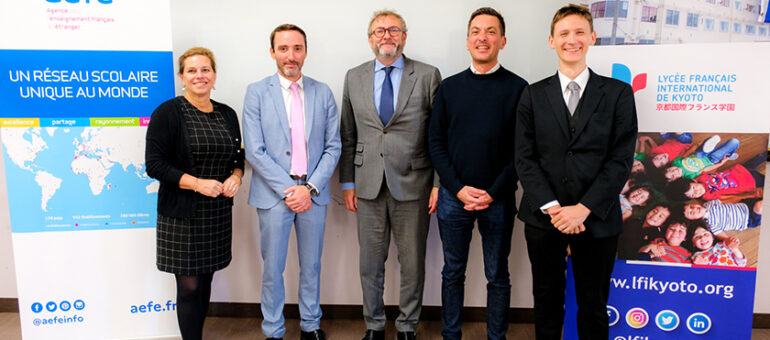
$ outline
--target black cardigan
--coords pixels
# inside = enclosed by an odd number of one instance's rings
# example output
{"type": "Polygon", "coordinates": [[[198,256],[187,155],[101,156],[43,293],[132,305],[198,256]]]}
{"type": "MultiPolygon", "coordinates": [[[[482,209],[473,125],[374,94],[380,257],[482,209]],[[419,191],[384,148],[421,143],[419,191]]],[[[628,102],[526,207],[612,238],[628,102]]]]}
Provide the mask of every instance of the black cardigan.
{"type": "MultiPolygon", "coordinates": [[[[185,123],[184,115],[181,108],[184,98],[180,96],[167,101],[159,105],[152,114],[147,130],[145,156],[146,171],[149,176],[158,180],[160,184],[158,195],[158,213],[164,216],[180,218],[187,218],[192,217],[195,209],[197,195],[194,191],[179,188],[179,181],[184,173],[190,173],[195,164],[189,146],[189,138],[185,123]]],[[[244,168],[244,153],[241,147],[241,135],[237,116],[232,108],[224,104],[211,100],[215,110],[223,113],[228,125],[232,138],[232,143],[238,149],[232,160],[232,170],[244,168]]]]}

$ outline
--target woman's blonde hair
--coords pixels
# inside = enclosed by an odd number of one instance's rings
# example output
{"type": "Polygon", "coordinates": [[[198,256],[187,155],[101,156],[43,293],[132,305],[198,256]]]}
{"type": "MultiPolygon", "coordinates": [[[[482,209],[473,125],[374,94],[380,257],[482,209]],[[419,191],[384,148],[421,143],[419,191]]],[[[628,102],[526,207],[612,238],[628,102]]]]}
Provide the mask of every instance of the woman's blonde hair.
{"type": "Polygon", "coordinates": [[[206,56],[210,61],[213,72],[216,73],[216,64],[213,52],[205,47],[192,47],[183,53],[178,59],[178,65],[179,69],[177,73],[182,74],[184,69],[184,61],[188,58],[193,56],[198,55],[206,56]]]}

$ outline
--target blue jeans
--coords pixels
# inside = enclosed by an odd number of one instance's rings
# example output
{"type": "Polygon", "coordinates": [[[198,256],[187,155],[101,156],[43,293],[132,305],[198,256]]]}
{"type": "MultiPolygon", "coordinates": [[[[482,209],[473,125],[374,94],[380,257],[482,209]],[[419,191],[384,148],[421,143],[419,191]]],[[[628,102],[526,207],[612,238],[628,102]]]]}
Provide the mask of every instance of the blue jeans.
{"type": "Polygon", "coordinates": [[[674,139],[681,143],[686,144],[692,143],[692,134],[688,132],[678,134],[676,133],[662,133],[660,134],[661,138],[666,139],[674,139]]]}
{"type": "Polygon", "coordinates": [[[703,151],[703,144],[701,144],[695,154],[697,158],[707,158],[714,164],[720,162],[724,157],[728,157],[734,153],[738,149],[740,144],[739,140],[732,138],[721,144],[715,147],[712,151],[707,153],[703,151]]]}
{"type": "Polygon", "coordinates": [[[508,257],[510,252],[515,210],[514,199],[493,202],[488,208],[480,211],[464,211],[464,204],[443,187],[439,190],[437,215],[444,256],[444,266],[442,272],[442,334],[445,339],[461,339],[462,310],[464,301],[464,288],[466,267],[474,222],[478,222],[479,231],[481,235],[485,275],[487,279],[487,339],[504,339],[508,328],[508,314],[510,303],[510,277],[508,269],[508,257]]]}

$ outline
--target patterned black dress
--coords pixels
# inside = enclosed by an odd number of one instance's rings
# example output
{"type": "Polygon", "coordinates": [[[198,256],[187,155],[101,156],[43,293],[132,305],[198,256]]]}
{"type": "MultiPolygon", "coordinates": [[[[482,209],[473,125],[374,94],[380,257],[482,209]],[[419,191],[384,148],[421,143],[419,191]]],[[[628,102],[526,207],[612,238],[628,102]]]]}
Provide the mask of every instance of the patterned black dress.
{"type": "MultiPolygon", "coordinates": [[[[221,196],[214,198],[198,194],[196,207],[193,218],[177,218],[159,215],[157,221],[157,267],[162,271],[183,275],[198,275],[212,273],[226,267],[231,260],[232,212],[232,198],[221,196]]],[[[237,151],[232,145],[230,133],[224,115],[215,108],[211,113],[203,113],[183,98],[183,109],[186,128],[189,136],[190,148],[196,166],[190,175],[203,179],[215,179],[222,182],[230,176],[231,160],[237,151]]]]}

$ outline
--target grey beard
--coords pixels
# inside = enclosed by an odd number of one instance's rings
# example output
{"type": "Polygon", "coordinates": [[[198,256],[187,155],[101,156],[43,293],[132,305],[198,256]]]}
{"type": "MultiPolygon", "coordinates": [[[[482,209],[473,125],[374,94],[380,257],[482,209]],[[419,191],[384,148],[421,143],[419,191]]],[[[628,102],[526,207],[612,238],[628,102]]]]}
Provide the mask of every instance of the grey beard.
{"type": "Polygon", "coordinates": [[[383,59],[389,59],[399,55],[402,51],[402,47],[403,46],[399,45],[390,53],[385,53],[378,47],[376,47],[375,52],[376,56],[383,59]]]}

